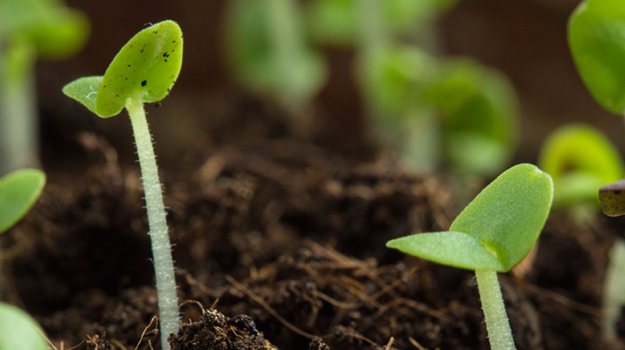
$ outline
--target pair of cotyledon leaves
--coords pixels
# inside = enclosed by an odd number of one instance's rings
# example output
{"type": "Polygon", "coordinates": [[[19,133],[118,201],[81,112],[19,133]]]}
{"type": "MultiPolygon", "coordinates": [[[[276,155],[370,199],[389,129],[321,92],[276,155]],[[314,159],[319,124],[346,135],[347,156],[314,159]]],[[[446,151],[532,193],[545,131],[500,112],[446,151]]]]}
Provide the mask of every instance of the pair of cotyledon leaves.
{"type": "Polygon", "coordinates": [[[179,25],[171,20],[167,20],[153,25],[144,29],[138,33],[123,47],[113,60],[103,76],[83,77],[68,84],[62,89],[65,94],[81,103],[94,113],[103,118],[114,116],[120,113],[129,98],[137,98],[146,103],[158,102],[167,96],[179,75],[182,63],[183,45],[183,36],[179,25]]]}
{"type": "Polygon", "coordinates": [[[523,259],[534,245],[549,214],[553,198],[553,184],[551,176],[530,164],[520,164],[509,169],[503,173],[488,186],[471,202],[453,222],[449,231],[417,234],[392,240],[387,243],[388,247],[397,249],[405,253],[439,263],[464,269],[506,272],[523,259]]]}

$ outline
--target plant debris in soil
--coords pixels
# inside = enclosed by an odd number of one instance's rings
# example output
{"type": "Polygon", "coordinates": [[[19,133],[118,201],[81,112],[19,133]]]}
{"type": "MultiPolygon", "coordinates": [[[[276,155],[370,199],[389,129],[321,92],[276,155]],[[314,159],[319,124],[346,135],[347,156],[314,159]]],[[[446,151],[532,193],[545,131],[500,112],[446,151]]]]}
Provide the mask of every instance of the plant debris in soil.
{"type": "MultiPolygon", "coordinates": [[[[184,169],[162,171],[181,302],[182,329],[169,339],[174,349],[348,349],[489,349],[474,273],[435,264],[386,249],[385,241],[412,233],[447,230],[459,206],[445,176],[413,176],[387,157],[364,159],[339,154],[329,147],[289,135],[288,127],[280,126],[280,132],[246,137],[247,142],[225,143],[207,154],[199,155],[184,169]]],[[[138,168],[118,165],[115,151],[102,137],[83,133],[80,142],[93,161],[88,172],[69,181],[50,181],[37,205],[23,221],[0,239],[6,300],[23,308],[37,318],[54,345],[78,349],[161,349],[153,316],[158,315],[149,242],[138,168]]],[[[623,349],[623,338],[606,341],[601,336],[601,297],[608,252],[614,240],[622,231],[620,222],[599,217],[586,227],[575,223],[564,213],[554,212],[543,232],[533,261],[528,262],[523,275],[499,275],[517,349],[623,349]]]]}

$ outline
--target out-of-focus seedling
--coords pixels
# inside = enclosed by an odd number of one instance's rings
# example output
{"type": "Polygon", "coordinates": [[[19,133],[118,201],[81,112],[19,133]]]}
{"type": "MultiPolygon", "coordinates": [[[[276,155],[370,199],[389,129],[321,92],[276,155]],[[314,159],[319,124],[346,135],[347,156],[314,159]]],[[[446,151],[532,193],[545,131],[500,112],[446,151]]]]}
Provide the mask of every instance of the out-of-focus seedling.
{"type": "Polygon", "coordinates": [[[0,0],[0,176],[16,169],[36,165],[38,161],[38,145],[37,110],[34,81],[34,64],[37,56],[48,59],[62,59],[74,54],[85,44],[90,29],[86,18],[81,12],[64,7],[60,1],[46,0],[0,0]]]}
{"type": "Polygon", "coordinates": [[[0,350],[49,350],[47,342],[43,335],[43,332],[34,319],[25,312],[18,308],[8,304],[0,302],[0,350]]]}
{"type": "Polygon", "coordinates": [[[604,287],[604,291],[602,307],[605,312],[605,316],[603,319],[603,335],[607,338],[617,338],[616,324],[621,314],[621,309],[625,302],[625,279],[622,277],[625,276],[625,242],[622,238],[618,238],[615,242],[610,252],[610,261],[606,273],[604,287]]]}
{"type": "Polygon", "coordinates": [[[616,147],[599,131],[589,126],[578,124],[573,124],[561,128],[552,133],[544,143],[539,156],[539,166],[553,177],[555,190],[554,199],[554,207],[567,207],[571,209],[574,216],[583,222],[599,208],[597,194],[600,188],[605,185],[623,178],[624,174],[624,166],[616,147]]]}
{"type": "Polygon", "coordinates": [[[535,244],[549,214],[553,198],[553,183],[550,176],[533,165],[522,164],[513,167],[504,172],[480,193],[459,215],[452,224],[449,231],[417,234],[392,240],[387,243],[387,247],[397,249],[405,253],[446,265],[466,269],[475,270],[477,281],[492,350],[511,349],[515,348],[496,272],[507,272],[524,258],[535,244]]]}
{"type": "Polygon", "coordinates": [[[441,144],[444,160],[454,172],[482,177],[493,177],[508,165],[516,147],[518,136],[518,110],[516,98],[513,88],[506,78],[499,73],[466,59],[448,59],[441,65],[438,76],[426,89],[424,100],[437,109],[441,120],[441,144]]]}
{"type": "Polygon", "coordinates": [[[63,88],[63,92],[68,96],[80,102],[97,115],[106,118],[119,114],[123,108],[127,109],[133,127],[143,180],[156,277],[161,328],[161,345],[163,349],[171,349],[166,337],[179,330],[178,313],[178,306],[172,257],[161,187],[150,134],[143,104],[157,102],[166,97],[177,79],[182,65],[183,43],[182,31],[176,22],[168,20],[153,25],[137,33],[120,51],[113,60],[103,76],[85,77],[70,83],[63,88]]]}
{"type": "Polygon", "coordinates": [[[301,16],[297,0],[233,0],[228,2],[229,9],[225,20],[226,42],[225,50],[234,75],[244,85],[255,92],[275,98],[287,109],[294,110],[306,103],[321,87],[326,79],[325,64],[321,56],[310,48],[305,41],[304,30],[301,26],[301,16]]]}
{"type": "MultiPolygon", "coordinates": [[[[598,103],[610,112],[623,116],[625,112],[625,57],[625,8],[620,0],[586,0],[581,2],[571,16],[569,21],[568,32],[569,44],[576,67],[588,89],[598,103]]],[[[599,196],[604,213],[609,216],[616,216],[625,215],[625,181],[621,180],[617,182],[607,185],[600,190],[599,196]]]]}
{"type": "MultiPolygon", "coordinates": [[[[46,178],[45,174],[41,171],[36,169],[25,169],[15,171],[6,175],[0,179],[0,235],[18,222],[34,204],[39,197],[44,186],[46,178]]],[[[2,295],[2,281],[0,272],[0,295],[2,295]]]]}

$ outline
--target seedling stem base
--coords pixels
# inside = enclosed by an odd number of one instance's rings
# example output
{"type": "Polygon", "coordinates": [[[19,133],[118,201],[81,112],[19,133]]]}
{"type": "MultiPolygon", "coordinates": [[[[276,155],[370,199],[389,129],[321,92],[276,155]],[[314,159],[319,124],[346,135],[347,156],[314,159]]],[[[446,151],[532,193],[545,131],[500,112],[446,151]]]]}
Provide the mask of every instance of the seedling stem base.
{"type": "Polygon", "coordinates": [[[173,262],[162,193],[151,137],[147,122],[141,94],[137,94],[127,100],[126,105],[131,121],[135,138],[141,169],[147,210],[154,262],[160,318],[160,325],[162,349],[167,350],[171,349],[166,339],[172,333],[177,333],[179,328],[178,303],[176,292],[173,262]]]}
{"type": "Polygon", "coordinates": [[[480,296],[486,322],[489,340],[492,350],[516,350],[509,323],[498,279],[497,272],[493,271],[484,271],[476,270],[475,272],[480,296]]]}

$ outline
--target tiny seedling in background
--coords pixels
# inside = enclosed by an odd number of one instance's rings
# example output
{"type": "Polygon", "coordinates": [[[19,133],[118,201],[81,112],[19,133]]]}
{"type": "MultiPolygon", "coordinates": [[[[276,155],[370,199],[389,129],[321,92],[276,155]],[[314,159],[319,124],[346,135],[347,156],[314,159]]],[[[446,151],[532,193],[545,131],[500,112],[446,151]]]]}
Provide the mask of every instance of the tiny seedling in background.
{"type": "MultiPolygon", "coordinates": [[[[35,169],[25,169],[15,171],[6,175],[0,179],[0,234],[6,231],[20,220],[34,204],[39,197],[45,184],[46,176],[42,171],[35,169]]],[[[0,295],[2,295],[2,282],[0,277],[0,295]]]]}
{"type": "MultiPolygon", "coordinates": [[[[621,0],[585,0],[579,4],[570,17],[568,29],[568,36],[570,49],[579,74],[592,95],[599,104],[607,110],[622,117],[625,112],[625,51],[625,8],[621,0]]],[[[625,181],[621,180],[602,187],[599,196],[604,213],[609,216],[616,216],[625,215],[625,181]]]]}
{"type": "Polygon", "coordinates": [[[296,110],[310,100],[312,96],[318,92],[326,80],[325,64],[321,55],[308,46],[305,40],[304,29],[301,25],[299,3],[294,0],[230,0],[228,4],[228,11],[225,24],[226,44],[225,51],[233,73],[244,86],[256,92],[277,99],[287,110],[296,110]]]}
{"type": "Polygon", "coordinates": [[[45,0],[0,0],[0,175],[21,168],[38,165],[38,144],[37,109],[34,79],[34,65],[37,57],[48,59],[64,59],[76,53],[86,42],[89,30],[89,24],[82,12],[64,7],[59,1],[45,0]]]}
{"type": "Polygon", "coordinates": [[[97,115],[106,118],[119,114],[123,108],[127,109],[133,129],[141,168],[155,268],[161,329],[161,347],[166,350],[170,349],[167,337],[179,330],[178,306],[172,257],[161,187],[153,147],[143,104],[157,102],[166,97],[177,79],[182,65],[183,41],[182,32],[177,23],[168,20],[153,25],[140,31],[124,46],[113,60],[103,76],[84,77],[70,83],[63,88],[63,92],[68,96],[80,102],[97,115]]]}
{"type": "Polygon", "coordinates": [[[468,59],[446,59],[440,65],[439,72],[434,80],[425,88],[424,99],[426,103],[435,107],[439,115],[441,126],[441,147],[444,160],[453,172],[461,174],[482,177],[493,177],[508,166],[515,150],[518,138],[518,108],[514,90],[508,80],[501,74],[496,71],[482,66],[468,59]]]}
{"type": "Polygon", "coordinates": [[[624,166],[616,147],[599,131],[587,125],[574,124],[565,126],[553,132],[547,139],[541,148],[538,165],[546,172],[550,174],[554,181],[554,207],[566,207],[572,210],[574,217],[579,219],[583,222],[594,215],[596,211],[600,208],[597,193],[602,186],[622,179],[624,175],[624,166]]]}
{"type": "Polygon", "coordinates": [[[0,302],[0,350],[48,350],[49,348],[46,340],[43,335],[43,332],[33,318],[20,309],[8,304],[0,302]]]}
{"type": "Polygon", "coordinates": [[[513,167],[504,172],[480,193],[459,215],[452,224],[449,231],[417,234],[392,240],[387,243],[387,247],[397,249],[407,254],[451,266],[475,271],[490,343],[493,350],[516,349],[514,344],[496,272],[507,272],[526,256],[538,238],[549,214],[553,198],[553,183],[550,176],[533,165],[522,164],[513,167]]]}

